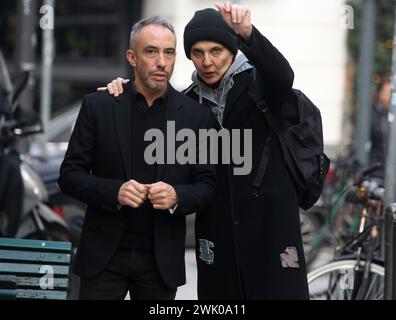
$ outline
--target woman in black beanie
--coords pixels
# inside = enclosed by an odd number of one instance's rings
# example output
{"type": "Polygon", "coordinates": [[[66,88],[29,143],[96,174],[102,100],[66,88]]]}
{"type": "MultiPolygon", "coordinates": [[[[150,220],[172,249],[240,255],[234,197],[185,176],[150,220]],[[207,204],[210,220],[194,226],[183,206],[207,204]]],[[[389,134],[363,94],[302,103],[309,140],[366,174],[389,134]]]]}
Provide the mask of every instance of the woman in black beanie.
{"type": "Polygon", "coordinates": [[[232,175],[232,165],[219,165],[217,169],[217,198],[211,215],[196,215],[196,244],[198,272],[198,299],[308,299],[308,290],[300,227],[298,202],[294,185],[284,163],[279,145],[273,138],[267,168],[261,187],[257,188],[253,186],[264,147],[266,138],[270,133],[264,118],[251,98],[251,92],[259,88],[261,96],[268,102],[272,110],[279,109],[286,94],[292,87],[294,74],[286,59],[251,23],[249,7],[226,3],[216,5],[219,10],[207,9],[197,11],[184,30],[184,47],[187,57],[193,61],[196,69],[192,77],[193,83],[184,93],[210,107],[218,121],[219,126],[230,130],[248,128],[253,131],[253,168],[248,175],[232,175]]]}

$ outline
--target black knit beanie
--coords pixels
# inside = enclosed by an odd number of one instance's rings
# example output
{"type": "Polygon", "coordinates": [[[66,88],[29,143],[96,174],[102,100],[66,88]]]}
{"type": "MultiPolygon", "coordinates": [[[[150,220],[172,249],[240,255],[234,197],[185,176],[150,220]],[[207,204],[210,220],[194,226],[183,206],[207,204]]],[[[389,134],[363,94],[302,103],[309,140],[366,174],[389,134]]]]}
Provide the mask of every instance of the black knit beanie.
{"type": "Polygon", "coordinates": [[[190,54],[192,46],[197,42],[202,40],[218,42],[230,50],[235,55],[238,49],[238,43],[236,33],[232,28],[228,26],[219,12],[213,9],[208,8],[202,10],[196,11],[193,17],[186,26],[184,30],[184,47],[187,58],[190,59],[190,54]]]}

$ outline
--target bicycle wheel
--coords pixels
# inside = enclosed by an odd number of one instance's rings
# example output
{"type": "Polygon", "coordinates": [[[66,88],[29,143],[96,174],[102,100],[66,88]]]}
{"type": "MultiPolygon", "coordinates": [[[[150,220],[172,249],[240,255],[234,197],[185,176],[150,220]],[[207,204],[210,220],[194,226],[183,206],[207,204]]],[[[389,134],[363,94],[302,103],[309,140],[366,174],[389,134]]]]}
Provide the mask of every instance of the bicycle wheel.
{"type": "Polygon", "coordinates": [[[385,272],[384,267],[371,261],[370,268],[366,282],[362,281],[364,272],[365,261],[360,261],[360,265],[356,260],[341,260],[331,262],[315,269],[308,273],[308,280],[310,296],[310,300],[352,300],[356,299],[369,300],[382,300],[384,296],[384,278],[385,272]]]}

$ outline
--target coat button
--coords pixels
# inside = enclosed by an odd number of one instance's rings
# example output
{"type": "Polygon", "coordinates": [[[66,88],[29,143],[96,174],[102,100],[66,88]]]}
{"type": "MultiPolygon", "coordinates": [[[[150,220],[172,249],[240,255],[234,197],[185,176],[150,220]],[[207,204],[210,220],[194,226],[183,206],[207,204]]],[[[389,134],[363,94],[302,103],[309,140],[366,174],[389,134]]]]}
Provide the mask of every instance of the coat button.
{"type": "Polygon", "coordinates": [[[238,218],[234,220],[234,225],[238,225],[240,223],[240,219],[238,218]]]}
{"type": "Polygon", "coordinates": [[[252,195],[256,198],[260,197],[259,196],[258,193],[253,193],[252,195]]]}

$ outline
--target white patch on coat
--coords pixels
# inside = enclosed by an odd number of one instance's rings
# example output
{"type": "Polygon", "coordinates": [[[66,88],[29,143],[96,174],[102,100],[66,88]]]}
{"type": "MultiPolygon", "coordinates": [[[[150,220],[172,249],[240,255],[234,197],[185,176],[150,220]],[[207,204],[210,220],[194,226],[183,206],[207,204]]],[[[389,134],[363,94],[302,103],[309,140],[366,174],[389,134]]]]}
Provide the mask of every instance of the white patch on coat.
{"type": "Polygon", "coordinates": [[[200,253],[199,258],[208,264],[208,265],[212,265],[214,262],[214,252],[210,249],[213,248],[214,248],[214,243],[206,239],[199,239],[199,249],[200,253]]]}
{"type": "Polygon", "coordinates": [[[298,260],[299,261],[297,250],[296,247],[287,247],[284,252],[280,254],[281,263],[283,268],[299,268],[298,260]]]}

